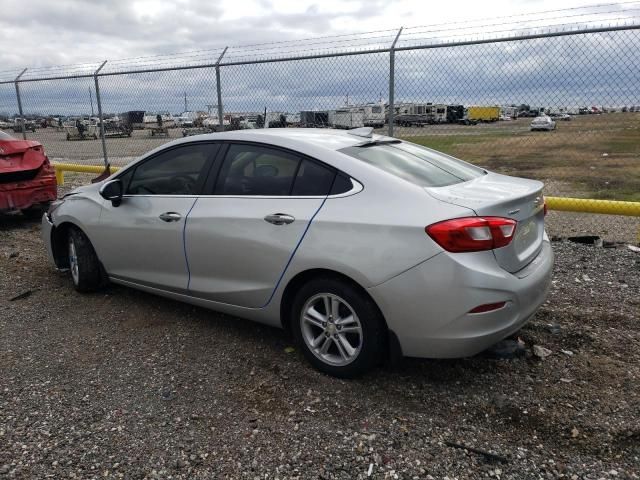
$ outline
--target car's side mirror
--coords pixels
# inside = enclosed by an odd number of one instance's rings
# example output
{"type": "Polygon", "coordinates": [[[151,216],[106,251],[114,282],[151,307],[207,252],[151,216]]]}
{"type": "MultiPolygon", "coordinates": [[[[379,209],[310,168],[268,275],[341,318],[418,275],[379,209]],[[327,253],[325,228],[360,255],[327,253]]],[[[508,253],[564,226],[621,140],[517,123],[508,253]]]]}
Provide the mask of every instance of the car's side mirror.
{"type": "Polygon", "coordinates": [[[123,192],[122,182],[120,179],[116,179],[107,182],[101,186],[99,192],[102,197],[107,200],[110,200],[114,207],[118,207],[122,202],[123,192]]]}

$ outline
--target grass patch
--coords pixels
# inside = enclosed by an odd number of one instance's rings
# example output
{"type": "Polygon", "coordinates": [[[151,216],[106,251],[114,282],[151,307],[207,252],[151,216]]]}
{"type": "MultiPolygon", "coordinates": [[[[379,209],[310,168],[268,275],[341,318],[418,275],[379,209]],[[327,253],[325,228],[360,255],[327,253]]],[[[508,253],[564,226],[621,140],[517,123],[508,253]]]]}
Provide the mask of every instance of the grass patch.
{"type": "Polygon", "coordinates": [[[640,201],[640,114],[634,113],[577,116],[572,122],[558,122],[557,130],[550,132],[528,132],[528,119],[520,119],[515,122],[500,122],[489,127],[473,126],[450,126],[446,129],[440,129],[437,134],[412,136],[405,139],[446,153],[500,173],[547,181],[555,181],[566,188],[568,195],[575,195],[576,188],[583,197],[629,201],[640,201]]]}

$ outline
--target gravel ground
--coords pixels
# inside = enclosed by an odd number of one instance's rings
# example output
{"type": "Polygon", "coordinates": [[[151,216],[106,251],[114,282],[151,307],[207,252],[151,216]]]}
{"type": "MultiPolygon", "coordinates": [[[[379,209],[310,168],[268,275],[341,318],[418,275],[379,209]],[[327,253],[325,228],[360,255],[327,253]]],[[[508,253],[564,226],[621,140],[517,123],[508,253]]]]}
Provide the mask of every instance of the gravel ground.
{"type": "Polygon", "coordinates": [[[382,367],[356,382],[337,380],[310,369],[282,331],[116,286],[98,294],[77,295],[66,275],[55,272],[46,260],[37,224],[16,216],[0,218],[0,478],[300,478],[346,479],[359,478],[516,478],[640,478],[640,255],[626,248],[602,248],[554,241],[557,264],[550,298],[535,317],[518,335],[526,347],[522,355],[504,360],[488,354],[466,359],[446,361],[406,359],[399,365],[382,367]],[[498,455],[501,459],[450,446],[449,441],[498,455]],[[543,359],[533,355],[533,345],[549,348],[551,355],[543,359]],[[25,291],[31,295],[9,301],[25,291]]]}

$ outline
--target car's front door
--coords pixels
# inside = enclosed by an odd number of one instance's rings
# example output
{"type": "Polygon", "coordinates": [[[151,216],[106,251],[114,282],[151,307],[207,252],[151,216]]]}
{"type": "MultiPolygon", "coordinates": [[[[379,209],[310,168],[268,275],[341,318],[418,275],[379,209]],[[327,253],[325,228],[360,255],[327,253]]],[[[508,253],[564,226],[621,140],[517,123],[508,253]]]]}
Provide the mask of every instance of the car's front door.
{"type": "Polygon", "coordinates": [[[228,146],[215,185],[211,185],[210,195],[203,195],[194,206],[189,216],[185,236],[185,245],[190,267],[189,291],[192,295],[220,302],[254,308],[266,305],[297,247],[302,240],[314,216],[318,212],[330,190],[335,176],[334,169],[291,152],[254,144],[233,143],[228,146]]]}
{"type": "Polygon", "coordinates": [[[110,201],[105,201],[102,209],[96,246],[101,260],[110,277],[150,286],[180,292],[186,292],[189,276],[183,241],[185,223],[189,212],[198,198],[217,149],[219,145],[210,143],[194,143],[167,149],[147,159],[124,172],[121,177],[125,194],[121,204],[115,208],[110,201]]]}

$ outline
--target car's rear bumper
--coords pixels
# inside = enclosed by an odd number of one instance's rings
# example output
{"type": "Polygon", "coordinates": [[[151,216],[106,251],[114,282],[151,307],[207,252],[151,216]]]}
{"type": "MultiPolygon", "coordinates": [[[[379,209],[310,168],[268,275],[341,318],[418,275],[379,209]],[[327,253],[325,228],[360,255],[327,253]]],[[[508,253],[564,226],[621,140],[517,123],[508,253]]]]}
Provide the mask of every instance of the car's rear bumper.
{"type": "Polygon", "coordinates": [[[0,211],[9,211],[22,210],[36,205],[49,203],[57,199],[57,188],[55,176],[43,175],[27,181],[8,183],[0,183],[0,211]]]}
{"type": "Polygon", "coordinates": [[[467,254],[453,254],[442,253],[382,284],[368,290],[381,309],[389,327],[397,337],[404,356],[434,358],[457,358],[477,354],[520,329],[533,315],[545,300],[550,286],[553,263],[553,253],[549,242],[546,238],[539,254],[527,267],[513,275],[499,267],[492,252],[478,252],[467,254]],[[506,305],[500,309],[484,313],[470,314],[470,310],[480,305],[505,301],[506,305]]]}

